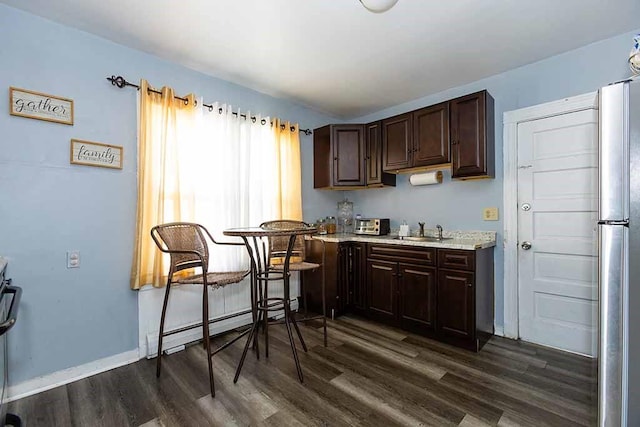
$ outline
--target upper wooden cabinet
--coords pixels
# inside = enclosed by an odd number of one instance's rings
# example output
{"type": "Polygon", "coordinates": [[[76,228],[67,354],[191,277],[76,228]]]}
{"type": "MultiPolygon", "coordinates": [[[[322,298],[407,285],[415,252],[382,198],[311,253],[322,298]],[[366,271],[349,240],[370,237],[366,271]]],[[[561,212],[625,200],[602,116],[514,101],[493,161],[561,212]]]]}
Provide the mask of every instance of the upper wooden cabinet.
{"type": "Polygon", "coordinates": [[[358,186],[365,186],[365,164],[364,125],[346,125],[329,125],[314,130],[314,188],[324,188],[358,186]]]}
{"type": "Polygon", "coordinates": [[[330,125],[314,130],[314,188],[357,188],[390,185],[395,187],[395,174],[408,173],[437,168],[452,167],[452,179],[462,179],[495,178],[495,142],[494,99],[484,90],[479,92],[388,118],[365,125],[330,125]]]}
{"type": "Polygon", "coordinates": [[[383,171],[390,171],[396,173],[397,170],[411,167],[411,163],[413,147],[412,138],[412,113],[407,113],[382,120],[382,131],[383,171]]]}
{"type": "Polygon", "coordinates": [[[383,171],[394,173],[404,173],[440,167],[452,166],[452,178],[459,179],[493,178],[495,174],[494,127],[494,100],[486,90],[473,94],[382,120],[383,171]]]}
{"type": "Polygon", "coordinates": [[[395,185],[395,176],[388,174],[383,174],[381,169],[380,148],[381,144],[380,133],[380,123],[376,122],[368,125],[352,124],[328,125],[314,130],[314,188],[323,188],[327,189],[336,188],[362,188],[366,186],[372,186],[395,185]]]}
{"type": "Polygon", "coordinates": [[[495,136],[494,111],[494,99],[485,91],[476,93],[461,97],[450,101],[452,168],[452,177],[461,179],[478,178],[495,178],[495,155],[494,140],[495,136]]]}
{"type": "Polygon", "coordinates": [[[421,109],[412,113],[413,119],[413,155],[412,167],[418,167],[447,164],[450,163],[450,140],[449,117],[449,102],[439,104],[421,109]]]}
{"type": "Polygon", "coordinates": [[[449,124],[449,104],[447,102],[428,107],[383,120],[383,145],[384,159],[383,170],[396,173],[408,169],[419,168],[450,163],[449,124]]]}
{"type": "Polygon", "coordinates": [[[378,121],[365,125],[365,143],[366,149],[365,158],[366,184],[368,187],[375,186],[396,186],[396,179],[395,175],[383,172],[382,167],[382,122],[378,121]]]}

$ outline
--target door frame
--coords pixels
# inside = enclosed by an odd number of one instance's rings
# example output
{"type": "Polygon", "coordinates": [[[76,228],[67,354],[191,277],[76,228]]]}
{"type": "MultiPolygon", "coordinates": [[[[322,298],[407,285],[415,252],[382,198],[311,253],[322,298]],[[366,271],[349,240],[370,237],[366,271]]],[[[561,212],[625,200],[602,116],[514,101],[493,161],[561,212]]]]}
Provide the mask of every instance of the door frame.
{"type": "MultiPolygon", "coordinates": [[[[515,339],[519,338],[518,287],[518,188],[517,184],[518,170],[517,162],[518,154],[518,127],[520,123],[586,110],[598,110],[598,91],[584,94],[503,113],[503,202],[504,222],[503,239],[504,261],[504,278],[503,287],[504,315],[503,336],[515,339]]],[[[496,329],[497,334],[500,329],[496,329]]]]}

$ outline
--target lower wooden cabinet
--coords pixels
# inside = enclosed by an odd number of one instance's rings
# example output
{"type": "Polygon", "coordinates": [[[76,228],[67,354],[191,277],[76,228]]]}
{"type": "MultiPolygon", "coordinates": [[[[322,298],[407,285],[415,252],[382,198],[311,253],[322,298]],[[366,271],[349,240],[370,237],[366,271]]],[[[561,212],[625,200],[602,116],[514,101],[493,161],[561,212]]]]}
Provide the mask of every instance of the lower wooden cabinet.
{"type": "Polygon", "coordinates": [[[368,301],[368,311],[364,315],[382,322],[420,333],[435,330],[436,303],[436,286],[435,249],[429,248],[422,248],[394,245],[381,245],[369,244],[368,251],[366,278],[368,301]]]}
{"type": "Polygon", "coordinates": [[[378,321],[476,351],[480,349],[493,333],[493,248],[481,249],[476,251],[426,248],[397,245],[378,245],[370,244],[368,250],[366,281],[369,298],[368,312],[363,315],[378,321]]]}
{"type": "Polygon", "coordinates": [[[366,315],[371,318],[388,323],[395,323],[397,316],[397,297],[397,263],[390,261],[369,259],[366,263],[367,267],[366,276],[368,299],[368,311],[366,315]]]}
{"type": "Polygon", "coordinates": [[[421,332],[435,329],[436,313],[436,268],[432,267],[417,266],[403,263],[398,263],[398,286],[399,294],[398,315],[400,322],[400,326],[405,329],[421,332]]]}
{"type": "MultiPolygon", "coordinates": [[[[340,314],[342,306],[339,294],[338,278],[339,268],[339,247],[338,243],[332,242],[324,242],[317,240],[308,240],[305,242],[306,248],[306,261],[322,264],[324,259],[325,278],[326,312],[328,317],[332,317],[340,314]]],[[[322,313],[322,268],[314,270],[302,272],[301,277],[300,290],[302,298],[299,301],[299,306],[303,308],[305,303],[309,310],[318,313],[322,313]]]]}
{"type": "Polygon", "coordinates": [[[339,306],[338,314],[348,311],[360,312],[366,309],[366,290],[364,286],[364,279],[365,271],[364,262],[365,244],[354,242],[344,242],[339,244],[338,255],[338,259],[339,269],[337,279],[339,306]]]}
{"type": "MultiPolygon", "coordinates": [[[[494,303],[493,248],[481,249],[475,251],[427,248],[414,246],[348,242],[339,243],[326,242],[325,247],[327,314],[337,316],[347,312],[353,312],[374,320],[475,351],[479,350],[493,333],[494,303]]],[[[321,313],[321,270],[303,273],[302,287],[307,298],[308,308],[321,313]]],[[[316,240],[307,243],[307,259],[318,263],[322,262],[322,243],[316,240]]]]}
{"type": "Polygon", "coordinates": [[[473,335],[475,324],[474,317],[474,273],[468,272],[444,269],[438,270],[437,293],[437,304],[439,308],[437,328],[439,333],[449,336],[465,339],[470,339],[473,335]]]}
{"type": "MultiPolygon", "coordinates": [[[[332,242],[324,242],[314,239],[306,241],[306,259],[310,262],[322,264],[324,250],[326,308],[328,317],[335,317],[350,311],[362,314],[366,311],[366,292],[364,280],[365,269],[364,265],[365,249],[365,243],[349,242],[340,243],[332,242]]],[[[302,308],[306,299],[307,309],[317,313],[322,313],[322,268],[312,271],[304,271],[301,276],[301,293],[304,297],[299,303],[302,308]]]]}

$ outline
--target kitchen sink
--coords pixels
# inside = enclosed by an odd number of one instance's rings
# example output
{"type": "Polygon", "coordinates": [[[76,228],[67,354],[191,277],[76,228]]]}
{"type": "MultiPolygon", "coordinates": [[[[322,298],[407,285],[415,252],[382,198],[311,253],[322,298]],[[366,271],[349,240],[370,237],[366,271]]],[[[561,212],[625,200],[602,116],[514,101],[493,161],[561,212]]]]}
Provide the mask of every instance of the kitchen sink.
{"type": "Polygon", "coordinates": [[[450,237],[444,237],[440,239],[441,238],[430,236],[410,236],[401,238],[397,236],[393,239],[399,240],[416,241],[435,242],[454,239],[450,237]]]}

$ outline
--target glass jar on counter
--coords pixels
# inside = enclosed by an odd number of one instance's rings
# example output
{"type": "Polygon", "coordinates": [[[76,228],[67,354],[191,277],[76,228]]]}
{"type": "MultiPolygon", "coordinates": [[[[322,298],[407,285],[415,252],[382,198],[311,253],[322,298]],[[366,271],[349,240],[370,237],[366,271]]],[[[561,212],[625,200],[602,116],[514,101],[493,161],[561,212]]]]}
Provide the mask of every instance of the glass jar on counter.
{"type": "Polygon", "coordinates": [[[335,234],[336,232],[336,218],[333,216],[327,216],[326,219],[326,228],[327,234],[335,234]]]}
{"type": "Polygon", "coordinates": [[[337,203],[338,217],[338,233],[353,233],[353,202],[349,202],[345,197],[345,200],[337,203]]]}
{"type": "Polygon", "coordinates": [[[325,219],[319,219],[316,224],[316,226],[318,230],[318,234],[323,234],[321,235],[327,234],[327,224],[325,219]]]}

